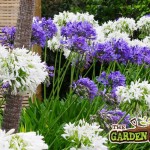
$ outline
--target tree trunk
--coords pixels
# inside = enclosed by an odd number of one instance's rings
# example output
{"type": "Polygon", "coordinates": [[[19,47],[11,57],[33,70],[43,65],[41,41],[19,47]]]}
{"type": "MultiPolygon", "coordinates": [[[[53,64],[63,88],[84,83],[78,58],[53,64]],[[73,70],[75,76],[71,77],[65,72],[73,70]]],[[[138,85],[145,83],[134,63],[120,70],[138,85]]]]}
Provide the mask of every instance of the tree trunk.
{"type": "Polygon", "coordinates": [[[23,46],[28,49],[31,47],[31,36],[32,32],[31,34],[32,28],[32,22],[34,10],[34,2],[35,4],[34,0],[20,0],[20,6],[18,18],[17,23],[17,29],[15,38],[14,43],[14,47],[17,47],[22,48],[23,46]]]}
{"type": "MultiPolygon", "coordinates": [[[[14,46],[15,48],[19,47],[18,48],[26,47],[25,48],[29,49],[31,45],[31,39],[32,23],[34,8],[34,0],[20,0],[19,14],[18,15],[17,25],[16,29],[17,29],[15,37],[14,46]]],[[[13,128],[15,131],[16,132],[18,131],[20,116],[22,108],[22,105],[23,97],[19,95],[12,95],[10,90],[6,96],[6,103],[4,111],[2,127],[4,130],[8,131],[13,128]]]]}
{"type": "Polygon", "coordinates": [[[19,124],[20,115],[22,107],[22,105],[23,97],[19,95],[11,95],[11,93],[8,93],[6,96],[6,103],[4,111],[3,120],[2,129],[6,129],[4,130],[9,131],[11,129],[15,129],[15,132],[17,132],[19,124]]]}

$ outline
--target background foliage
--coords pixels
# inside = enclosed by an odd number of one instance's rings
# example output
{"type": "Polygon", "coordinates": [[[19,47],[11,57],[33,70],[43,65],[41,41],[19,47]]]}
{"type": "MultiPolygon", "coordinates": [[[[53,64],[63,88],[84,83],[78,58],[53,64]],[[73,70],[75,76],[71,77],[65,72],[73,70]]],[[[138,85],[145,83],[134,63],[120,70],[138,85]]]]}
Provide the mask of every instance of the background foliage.
{"type": "Polygon", "coordinates": [[[146,14],[149,14],[150,12],[150,8],[149,10],[150,5],[150,1],[148,0],[42,0],[42,16],[49,17],[53,17],[55,13],[56,14],[65,10],[67,11],[78,12],[89,12],[89,13],[94,15],[97,20],[101,23],[106,21],[111,20],[117,19],[117,18],[122,16],[127,17],[132,17],[136,19],[137,19],[146,14]]]}

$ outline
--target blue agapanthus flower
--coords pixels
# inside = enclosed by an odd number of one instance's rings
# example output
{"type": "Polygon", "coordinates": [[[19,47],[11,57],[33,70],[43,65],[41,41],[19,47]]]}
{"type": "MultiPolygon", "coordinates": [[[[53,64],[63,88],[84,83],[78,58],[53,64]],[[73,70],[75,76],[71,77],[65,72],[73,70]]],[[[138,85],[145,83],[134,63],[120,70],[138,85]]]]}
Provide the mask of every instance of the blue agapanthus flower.
{"type": "Polygon", "coordinates": [[[81,37],[85,37],[87,39],[95,39],[96,37],[96,31],[90,23],[86,21],[82,21],[84,22],[68,22],[65,27],[64,25],[61,29],[61,35],[65,37],[71,37],[77,35],[75,36],[81,37]]]}
{"type": "Polygon", "coordinates": [[[150,57],[150,48],[149,47],[135,46],[131,46],[131,51],[132,61],[131,59],[132,63],[139,64],[139,65],[144,63],[149,64],[150,64],[150,62],[148,58],[150,57]]]}
{"type": "Polygon", "coordinates": [[[119,72],[121,71],[114,71],[116,72],[111,72],[108,76],[108,80],[109,84],[113,87],[111,88],[116,88],[118,86],[125,86],[125,83],[126,79],[124,75],[119,72]]]}
{"type": "Polygon", "coordinates": [[[10,86],[9,82],[6,82],[2,84],[2,88],[5,89],[9,88],[10,86]]]}
{"type": "Polygon", "coordinates": [[[32,27],[32,34],[31,41],[32,45],[36,44],[42,46],[40,47],[44,47],[46,43],[46,38],[45,33],[43,29],[40,24],[41,23],[33,22],[32,27]]]}
{"type": "Polygon", "coordinates": [[[65,46],[72,50],[80,53],[84,53],[89,50],[90,42],[91,41],[95,39],[96,39],[96,31],[90,23],[86,21],[82,21],[84,22],[68,22],[65,27],[64,25],[61,29],[61,33],[62,37],[64,37],[62,41],[61,41],[64,46],[65,46]]]}
{"type": "Polygon", "coordinates": [[[99,77],[97,79],[98,82],[103,84],[104,86],[108,85],[108,81],[106,72],[104,70],[99,77]]]}
{"type": "Polygon", "coordinates": [[[57,28],[52,19],[50,18],[46,19],[44,16],[41,20],[41,25],[45,33],[46,39],[51,39],[57,32],[57,28]]]}
{"type": "Polygon", "coordinates": [[[105,120],[107,124],[112,125],[113,124],[117,124],[121,119],[121,118],[125,116],[125,117],[121,123],[119,124],[126,124],[128,127],[130,123],[130,115],[128,114],[127,116],[125,111],[124,113],[123,111],[118,109],[112,110],[101,109],[103,110],[99,111],[100,118],[101,118],[105,120]]]}
{"type": "Polygon", "coordinates": [[[122,39],[114,39],[114,38],[110,40],[103,43],[96,43],[93,47],[93,51],[91,51],[91,53],[92,57],[96,59],[98,61],[103,62],[107,62],[107,63],[115,61],[121,63],[125,64],[129,62],[140,65],[144,63],[146,64],[150,64],[150,58],[149,60],[150,54],[150,48],[148,47],[136,45],[134,46],[129,45],[127,42],[122,39]]]}
{"type": "Polygon", "coordinates": [[[80,77],[80,79],[75,82],[74,82],[72,86],[76,94],[82,98],[87,98],[92,100],[92,98],[93,100],[96,95],[97,97],[98,89],[97,85],[93,82],[93,81],[88,78],[84,78],[80,77]]]}
{"type": "Polygon", "coordinates": [[[95,50],[93,51],[92,52],[93,57],[100,61],[101,62],[110,62],[115,61],[123,63],[127,63],[131,58],[130,49],[130,47],[127,42],[122,39],[116,40],[117,39],[112,39],[109,41],[107,41],[103,43],[99,43],[95,44],[95,45],[93,49],[95,50]]]}
{"type": "MultiPolygon", "coordinates": [[[[106,74],[106,73],[104,70],[97,79],[97,81],[103,85],[105,86],[103,87],[111,88],[111,91],[112,97],[115,97],[116,87],[120,86],[124,86],[126,85],[125,81],[126,83],[126,79],[124,75],[120,73],[120,71],[111,72],[110,74],[106,74]]],[[[106,94],[106,91],[105,92],[106,94]]]]}
{"type": "Polygon", "coordinates": [[[7,46],[11,48],[15,47],[14,46],[14,41],[15,37],[16,29],[15,27],[4,27],[1,29],[2,35],[0,35],[0,41],[2,45],[7,46]]]}
{"type": "Polygon", "coordinates": [[[54,66],[47,66],[47,70],[49,74],[50,77],[54,77],[54,66]]]}

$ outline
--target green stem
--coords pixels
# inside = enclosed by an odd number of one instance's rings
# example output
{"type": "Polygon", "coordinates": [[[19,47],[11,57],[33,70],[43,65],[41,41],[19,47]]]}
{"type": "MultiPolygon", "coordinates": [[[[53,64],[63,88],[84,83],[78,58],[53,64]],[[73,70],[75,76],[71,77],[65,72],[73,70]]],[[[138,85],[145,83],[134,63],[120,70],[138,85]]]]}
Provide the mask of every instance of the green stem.
{"type": "Polygon", "coordinates": [[[103,66],[103,62],[100,67],[99,75],[99,77],[102,72],[103,66]]]}
{"type": "Polygon", "coordinates": [[[57,67],[57,63],[58,55],[58,50],[56,53],[55,64],[54,69],[55,67],[54,71],[53,84],[53,88],[51,94],[49,95],[49,99],[51,96],[53,92],[53,96],[54,98],[54,93],[55,83],[55,79],[57,67]]]}
{"type": "Polygon", "coordinates": [[[93,67],[94,64],[93,63],[84,75],[83,77],[86,77],[89,72],[93,67]]]}
{"type": "MultiPolygon", "coordinates": [[[[71,74],[70,85],[72,85],[74,76],[75,67],[73,65],[71,68],[71,74]]],[[[70,93],[72,93],[72,87],[70,87],[70,93]]]]}
{"type": "Polygon", "coordinates": [[[55,120],[51,127],[49,127],[48,131],[45,135],[45,138],[49,132],[54,126],[58,121],[64,114],[72,105],[77,99],[78,97],[76,99],[72,101],[70,105],[64,110],[65,111],[61,113],[55,120]]]}
{"type": "Polygon", "coordinates": [[[140,67],[140,69],[137,74],[135,78],[135,82],[136,81],[143,68],[145,65],[143,62],[142,66],[138,67],[138,70],[140,67]]]}
{"type": "Polygon", "coordinates": [[[92,76],[92,80],[94,80],[95,76],[95,72],[96,62],[94,58],[93,63],[93,71],[92,76]]]}
{"type": "Polygon", "coordinates": [[[58,74],[58,78],[57,76],[58,81],[57,86],[57,98],[59,98],[59,95],[60,89],[59,85],[60,81],[59,83],[60,77],[60,72],[61,64],[62,52],[60,52],[59,61],[58,74]]]}
{"type": "MultiPolygon", "coordinates": [[[[47,52],[47,42],[46,42],[44,54],[44,60],[46,64],[47,52]]],[[[44,83],[44,99],[46,99],[46,83],[44,83]]]]}
{"type": "MultiPolygon", "coordinates": [[[[56,88],[54,88],[53,97],[54,98],[55,93],[56,95],[57,90],[59,90],[60,90],[64,79],[66,73],[71,62],[70,58],[66,67],[66,64],[62,72],[61,71],[62,76],[61,74],[61,78],[62,79],[58,80],[57,81],[59,85],[59,87],[56,86],[56,88]],[[64,69],[65,69],[65,70],[64,71],[64,69]],[[60,89],[57,89],[58,88],[60,89]]],[[[60,91],[58,91],[58,92],[59,92],[60,91]]],[[[49,98],[50,98],[50,97],[49,96],[49,98]]]]}

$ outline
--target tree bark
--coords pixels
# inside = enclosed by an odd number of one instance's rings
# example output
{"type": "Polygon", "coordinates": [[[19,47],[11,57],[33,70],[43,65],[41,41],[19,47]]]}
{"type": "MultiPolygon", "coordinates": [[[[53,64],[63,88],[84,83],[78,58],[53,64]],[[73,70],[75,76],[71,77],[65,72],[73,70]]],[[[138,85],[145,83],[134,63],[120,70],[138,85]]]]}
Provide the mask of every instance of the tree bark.
{"type": "Polygon", "coordinates": [[[23,46],[28,49],[31,47],[31,42],[32,26],[32,22],[34,10],[34,6],[35,0],[20,0],[20,5],[18,17],[17,24],[17,29],[15,38],[14,43],[14,47],[17,47],[22,48],[23,46]]]}
{"type": "MultiPolygon", "coordinates": [[[[31,41],[32,27],[32,23],[34,8],[34,0],[20,0],[20,4],[18,17],[16,31],[15,39],[14,43],[14,47],[17,48],[17,47],[20,48],[24,47],[28,49],[31,47],[31,41]]],[[[19,95],[12,95],[10,90],[6,96],[6,103],[4,111],[2,127],[4,130],[8,131],[13,128],[14,130],[15,128],[15,132],[18,132],[19,123],[22,106],[23,97],[19,95]]]]}
{"type": "Polygon", "coordinates": [[[11,129],[15,129],[15,132],[19,131],[18,130],[19,123],[20,117],[20,115],[22,107],[23,96],[17,95],[11,95],[11,93],[8,93],[6,96],[6,103],[4,111],[3,120],[2,129],[3,129],[7,131],[9,131],[11,129]]]}

